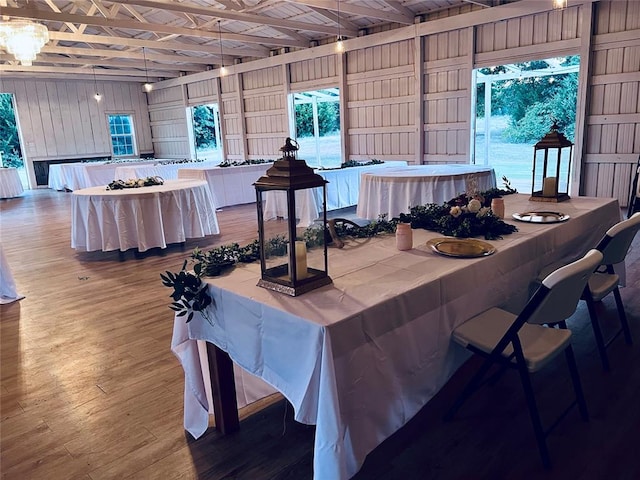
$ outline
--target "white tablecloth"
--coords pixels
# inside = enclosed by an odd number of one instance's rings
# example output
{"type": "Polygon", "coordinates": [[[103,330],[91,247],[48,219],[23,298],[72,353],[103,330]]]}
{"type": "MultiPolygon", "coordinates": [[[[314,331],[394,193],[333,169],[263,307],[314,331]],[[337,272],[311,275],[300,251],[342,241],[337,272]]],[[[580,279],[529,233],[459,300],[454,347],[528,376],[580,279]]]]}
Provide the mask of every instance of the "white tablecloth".
{"type": "MultiPolygon", "coordinates": [[[[498,251],[487,258],[461,259],[438,256],[424,245],[427,240],[441,235],[426,230],[414,230],[414,250],[396,251],[394,235],[378,237],[366,242],[352,241],[342,249],[329,250],[329,273],[334,283],[294,298],[258,287],[259,264],[242,265],[222,278],[208,279],[214,306],[209,310],[213,325],[197,316],[187,325],[182,317],[175,317],[172,347],[185,369],[185,427],[196,439],[208,429],[208,408],[195,345],[196,339],[209,341],[227,352],[233,361],[277,388],[293,405],[297,422],[316,425],[314,456],[314,479],[319,480],[343,480],[356,474],[367,454],[414,416],[432,398],[468,356],[468,352],[449,340],[452,330],[471,317],[495,305],[518,311],[527,300],[532,281],[544,267],[565,258],[572,258],[594,246],[608,228],[620,219],[620,207],[615,199],[574,198],[555,207],[572,217],[568,222],[553,224],[516,223],[520,231],[491,242],[498,251]]],[[[543,204],[528,201],[528,195],[512,195],[505,197],[506,214],[546,208],[543,204]]]]}
{"type": "Polygon", "coordinates": [[[8,168],[0,168],[0,198],[11,198],[19,196],[23,193],[23,187],[17,169],[12,167],[8,168]]]}
{"type": "Polygon", "coordinates": [[[167,244],[184,242],[188,238],[197,238],[219,233],[218,223],[208,187],[206,182],[194,180],[168,180],[164,185],[107,191],[105,186],[95,187],[73,191],[72,198],[71,245],[74,249],[89,251],[101,250],[106,251],[116,250],[125,251],[131,248],[135,248],[142,252],[155,247],[166,248],[167,244]]]}
{"type": "Polygon", "coordinates": [[[429,165],[412,166],[396,169],[386,169],[382,171],[366,173],[362,175],[357,211],[358,217],[374,220],[383,214],[387,214],[389,219],[395,217],[402,213],[408,213],[410,207],[432,203],[439,204],[449,200],[466,191],[470,186],[472,179],[477,181],[477,190],[482,191],[487,190],[496,186],[495,172],[489,167],[455,164],[429,165]]]}
{"type": "Polygon", "coordinates": [[[207,181],[213,197],[216,208],[221,208],[227,206],[251,203],[256,202],[256,192],[253,184],[274,164],[271,163],[225,167],[221,167],[178,169],[178,178],[195,178],[207,181]]]}
{"type": "Polygon", "coordinates": [[[107,185],[115,179],[115,173],[117,168],[125,165],[134,164],[139,166],[156,164],[157,160],[139,160],[141,161],[123,163],[119,162],[108,163],[104,161],[86,162],[55,164],[49,165],[48,187],[57,190],[77,190],[97,186],[107,185]]]}
{"type": "Polygon", "coordinates": [[[0,304],[9,304],[25,297],[17,293],[15,281],[10,267],[1,244],[0,245],[0,304]]]}
{"type": "Polygon", "coordinates": [[[119,180],[137,179],[150,177],[159,176],[165,180],[178,179],[178,169],[194,169],[210,168],[218,165],[220,161],[205,161],[203,162],[195,162],[173,163],[164,164],[132,165],[121,165],[115,170],[114,179],[119,180]]]}
{"type": "MultiPolygon", "coordinates": [[[[327,211],[340,209],[356,205],[358,202],[362,173],[375,172],[388,169],[407,167],[407,161],[395,161],[381,164],[330,170],[314,170],[328,182],[326,186],[327,198],[327,211]]],[[[299,226],[306,227],[312,224],[320,215],[322,201],[320,188],[312,191],[308,189],[299,192],[296,196],[296,216],[299,220],[299,226]]],[[[287,206],[286,195],[282,192],[270,191],[265,193],[265,203],[263,210],[265,219],[271,219],[279,217],[287,218],[287,206]]]]}

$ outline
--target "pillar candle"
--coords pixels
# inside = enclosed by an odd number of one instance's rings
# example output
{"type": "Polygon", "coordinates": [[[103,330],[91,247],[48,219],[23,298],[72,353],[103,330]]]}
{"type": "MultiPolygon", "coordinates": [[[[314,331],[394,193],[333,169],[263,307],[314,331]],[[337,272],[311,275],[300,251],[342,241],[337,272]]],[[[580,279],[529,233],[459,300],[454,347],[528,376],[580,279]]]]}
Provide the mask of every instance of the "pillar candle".
{"type": "Polygon", "coordinates": [[[554,197],[556,194],[556,177],[545,177],[543,182],[543,191],[542,193],[543,197],[554,197]]]}
{"type": "Polygon", "coordinates": [[[307,252],[306,245],[304,241],[296,241],[295,244],[296,270],[296,275],[298,280],[305,279],[307,276],[307,252]]]}

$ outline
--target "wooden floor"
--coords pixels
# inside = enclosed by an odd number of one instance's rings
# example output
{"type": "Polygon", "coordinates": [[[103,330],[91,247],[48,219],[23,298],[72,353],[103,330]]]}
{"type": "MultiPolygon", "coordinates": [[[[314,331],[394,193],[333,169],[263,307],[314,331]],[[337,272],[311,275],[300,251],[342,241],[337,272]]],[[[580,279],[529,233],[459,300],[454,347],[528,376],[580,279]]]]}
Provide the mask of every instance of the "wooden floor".
{"type": "MultiPolygon", "coordinates": [[[[167,306],[169,290],[161,285],[159,274],[167,270],[177,271],[194,246],[205,248],[234,241],[244,244],[256,237],[254,206],[232,207],[218,213],[222,234],[198,241],[138,259],[129,253],[122,263],[116,253],[78,253],[70,248],[70,194],[43,189],[26,192],[22,198],[0,201],[0,238],[23,300],[0,308],[1,370],[0,401],[0,468],[3,479],[247,479],[312,479],[313,428],[293,422],[291,408],[281,399],[243,420],[240,432],[224,437],[213,429],[196,442],[182,428],[183,372],[170,350],[173,317],[167,306]]],[[[581,307],[568,324],[576,333],[574,343],[592,420],[584,424],[573,411],[549,438],[554,469],[547,473],[541,466],[518,379],[509,372],[495,385],[480,391],[449,424],[442,422],[441,416],[477,364],[468,362],[445,387],[407,426],[373,452],[355,479],[640,479],[640,239],[636,239],[629,258],[628,285],[622,292],[637,344],[627,347],[620,337],[610,348],[612,372],[602,372],[592,338],[585,307],[581,307]]],[[[534,378],[540,407],[546,420],[559,410],[569,391],[562,360],[534,378]]],[[[614,302],[607,300],[598,308],[611,324],[614,302]]]]}

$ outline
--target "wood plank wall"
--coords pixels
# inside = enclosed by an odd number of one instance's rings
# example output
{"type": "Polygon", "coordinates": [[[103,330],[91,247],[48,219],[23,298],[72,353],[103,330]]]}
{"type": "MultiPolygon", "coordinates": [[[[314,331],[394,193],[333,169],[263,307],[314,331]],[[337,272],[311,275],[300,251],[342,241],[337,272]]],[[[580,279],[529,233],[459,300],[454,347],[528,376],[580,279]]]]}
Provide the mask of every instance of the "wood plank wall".
{"type": "Polygon", "coordinates": [[[246,72],[242,73],[242,99],[244,110],[243,118],[245,125],[247,144],[246,159],[274,158],[278,156],[279,150],[288,134],[287,107],[287,99],[283,92],[282,84],[284,80],[281,68],[277,67],[269,67],[264,69],[246,72]]]}
{"type": "MultiPolygon", "coordinates": [[[[190,151],[187,114],[187,96],[185,92],[190,89],[182,85],[170,88],[155,88],[148,95],[148,106],[154,153],[156,158],[190,158],[190,151]]],[[[196,86],[192,90],[199,91],[196,86]]]]}
{"type": "Polygon", "coordinates": [[[350,159],[367,160],[374,158],[385,160],[404,160],[414,163],[415,151],[415,92],[414,49],[413,41],[406,40],[357,50],[347,53],[347,67],[346,78],[348,90],[340,93],[347,95],[350,159]]]}
{"type": "Polygon", "coordinates": [[[424,73],[423,77],[424,89],[424,119],[423,126],[425,149],[424,163],[469,163],[470,140],[471,74],[469,29],[461,29],[428,36],[423,39],[424,61],[424,73]]]}
{"type": "Polygon", "coordinates": [[[35,189],[36,183],[33,166],[33,161],[52,160],[67,160],[112,156],[107,115],[117,113],[133,115],[138,153],[143,154],[153,153],[152,136],[150,128],[146,97],[139,83],[109,82],[97,81],[97,89],[102,95],[102,101],[97,103],[93,97],[97,90],[93,80],[47,80],[12,78],[3,74],[0,78],[0,92],[14,94],[17,118],[22,136],[23,154],[29,171],[30,183],[35,189]]]}
{"type": "Polygon", "coordinates": [[[586,119],[587,135],[583,174],[584,189],[585,195],[615,197],[625,201],[629,194],[629,187],[640,153],[640,2],[631,0],[627,2],[605,2],[596,5],[593,45],[591,86],[588,98],[589,108],[586,119]]]}
{"type": "MultiPolygon", "coordinates": [[[[328,45],[231,66],[229,75],[218,79],[217,69],[159,83],[147,97],[153,148],[156,157],[185,158],[190,156],[186,106],[215,101],[219,103],[226,159],[266,158],[278,156],[278,150],[288,133],[289,116],[288,93],[341,86],[342,127],[346,159],[406,160],[410,163],[468,163],[471,143],[471,73],[474,68],[581,53],[581,67],[590,71],[580,86],[583,97],[579,99],[574,167],[581,194],[617,197],[622,207],[627,204],[633,168],[640,152],[640,2],[636,0],[589,1],[561,10],[549,10],[541,1],[527,0],[489,10],[474,6],[440,11],[421,23],[346,41],[347,54],[339,55],[328,45]]],[[[49,112],[44,120],[31,127],[31,147],[55,155],[64,143],[78,142],[74,128],[64,137],[53,138],[50,132],[63,116],[49,112]]],[[[31,111],[31,101],[46,112],[50,88],[39,89],[38,99],[28,99],[25,92],[18,97],[19,111],[31,111]]],[[[66,89],[66,97],[79,105],[94,93],[90,83],[85,83],[76,93],[66,89]]],[[[93,123],[84,121],[81,129],[93,123]]],[[[56,92],[63,88],[54,83],[56,92]]]]}

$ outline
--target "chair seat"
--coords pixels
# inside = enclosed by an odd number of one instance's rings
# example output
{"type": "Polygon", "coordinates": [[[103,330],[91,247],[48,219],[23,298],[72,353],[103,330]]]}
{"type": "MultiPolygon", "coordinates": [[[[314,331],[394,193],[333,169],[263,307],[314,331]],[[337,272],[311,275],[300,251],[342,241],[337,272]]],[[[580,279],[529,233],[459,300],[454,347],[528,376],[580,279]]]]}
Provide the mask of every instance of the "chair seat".
{"type": "MultiPolygon", "coordinates": [[[[494,348],[514,322],[516,315],[498,308],[492,308],[472,318],[458,327],[453,332],[452,337],[456,342],[464,347],[471,345],[487,354],[491,353],[494,348]]],[[[570,342],[571,332],[566,329],[558,329],[525,323],[518,333],[529,373],[534,372],[543,367],[559,353],[563,351],[566,345],[570,342]]],[[[503,352],[503,356],[508,357],[514,352],[510,344],[503,352]]]]}
{"type": "Polygon", "coordinates": [[[589,287],[593,300],[597,302],[603,299],[607,295],[613,291],[619,283],[619,276],[615,274],[602,273],[596,272],[590,278],[588,282],[589,287]]]}

